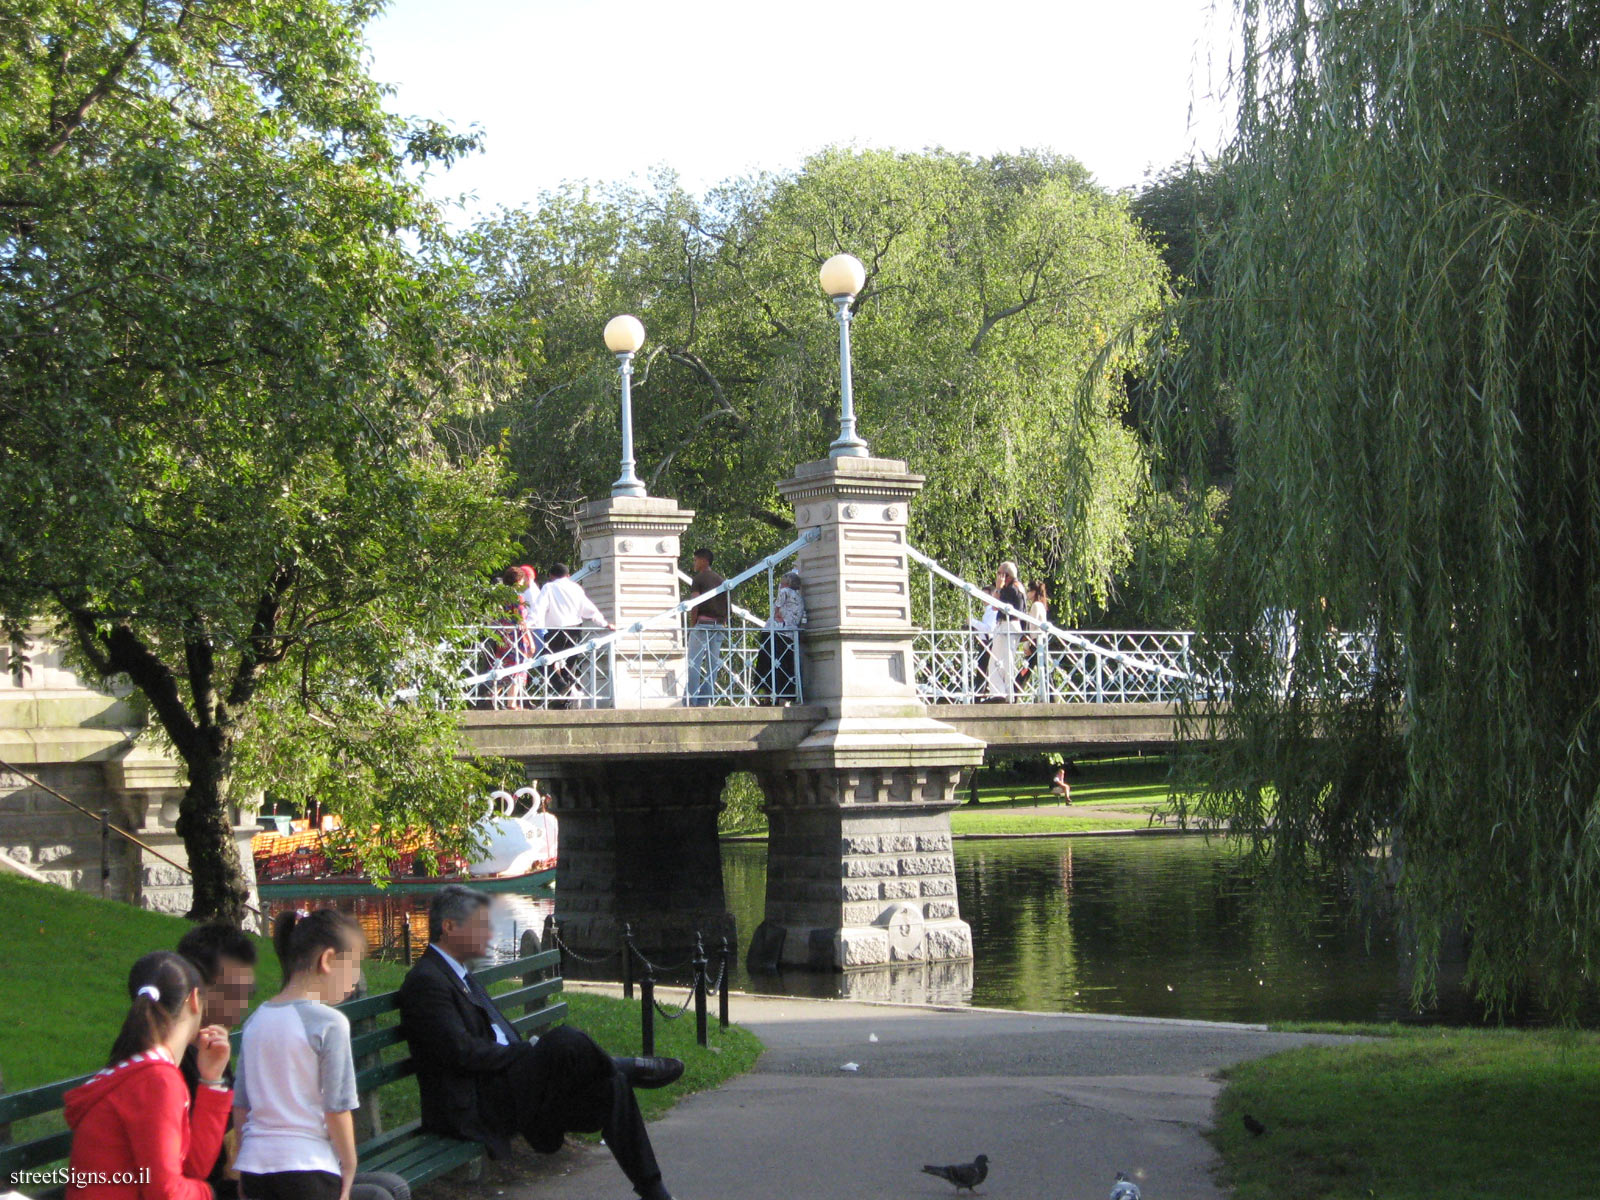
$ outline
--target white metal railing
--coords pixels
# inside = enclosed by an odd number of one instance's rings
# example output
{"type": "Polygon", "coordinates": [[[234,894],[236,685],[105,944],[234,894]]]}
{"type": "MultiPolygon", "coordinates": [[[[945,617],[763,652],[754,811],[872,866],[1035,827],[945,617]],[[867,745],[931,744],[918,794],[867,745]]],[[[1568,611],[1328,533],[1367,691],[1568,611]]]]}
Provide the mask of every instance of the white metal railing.
{"type": "Polygon", "coordinates": [[[1193,634],[1186,631],[1073,631],[1064,636],[1052,629],[1015,621],[986,632],[978,629],[919,631],[913,638],[913,660],[918,693],[925,702],[966,704],[999,701],[1022,703],[1171,703],[1185,698],[1205,682],[1187,670],[1193,634]]]}
{"type": "Polygon", "coordinates": [[[1197,675],[1191,662],[1192,633],[1184,631],[1071,631],[1001,602],[909,545],[908,557],[928,571],[928,629],[913,636],[913,665],[919,695],[928,703],[974,703],[992,701],[1040,703],[1105,703],[1172,702],[1191,694],[1220,693],[1220,686],[1197,675]],[[938,583],[942,582],[958,592],[959,628],[939,628],[938,583]],[[974,613],[993,609],[993,628],[980,628],[974,613]]]}
{"type": "Polygon", "coordinates": [[[508,622],[463,631],[463,642],[446,652],[462,656],[461,694],[470,706],[497,708],[569,708],[693,706],[766,706],[803,701],[797,629],[767,629],[755,614],[731,600],[735,589],[762,574],[768,575],[768,596],[774,594],[772,571],[820,534],[811,529],[793,542],[712,590],[614,631],[528,631],[508,622]],[[719,625],[696,624],[694,612],[716,595],[729,595],[731,623],[719,625]]]}
{"type": "MultiPolygon", "coordinates": [[[[914,634],[913,664],[918,694],[928,703],[977,703],[999,701],[1026,703],[1172,703],[1184,700],[1226,700],[1232,692],[1225,671],[1209,670],[1202,664],[1226,662],[1232,642],[1208,641],[1211,654],[1199,654],[1198,635],[1191,631],[1110,631],[1068,630],[1001,603],[912,547],[906,547],[911,560],[928,570],[928,629],[914,634]],[[939,582],[959,592],[959,628],[939,628],[939,582]],[[973,613],[986,609],[994,612],[993,628],[981,628],[973,613]]],[[[1367,690],[1377,671],[1377,647],[1371,633],[1333,633],[1329,648],[1334,657],[1330,697],[1349,698],[1367,690]]],[[[1292,635],[1263,633],[1263,645],[1279,662],[1280,688],[1286,692],[1293,677],[1298,648],[1292,635]]]]}

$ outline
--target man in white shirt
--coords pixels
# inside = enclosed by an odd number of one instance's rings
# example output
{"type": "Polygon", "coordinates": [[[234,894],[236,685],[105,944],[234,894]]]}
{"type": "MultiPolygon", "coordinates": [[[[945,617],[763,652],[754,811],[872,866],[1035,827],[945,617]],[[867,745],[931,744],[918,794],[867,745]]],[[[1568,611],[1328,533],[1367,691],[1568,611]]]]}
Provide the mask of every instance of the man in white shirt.
{"type": "MultiPolygon", "coordinates": [[[[549,580],[540,591],[528,619],[530,628],[543,631],[544,654],[556,654],[580,644],[583,621],[590,620],[612,631],[616,628],[594,604],[580,585],[571,579],[568,565],[558,562],[551,570],[549,580]]],[[[574,659],[569,658],[558,662],[548,669],[555,677],[559,699],[552,701],[551,707],[566,707],[566,698],[578,681],[572,668],[574,659]]]]}

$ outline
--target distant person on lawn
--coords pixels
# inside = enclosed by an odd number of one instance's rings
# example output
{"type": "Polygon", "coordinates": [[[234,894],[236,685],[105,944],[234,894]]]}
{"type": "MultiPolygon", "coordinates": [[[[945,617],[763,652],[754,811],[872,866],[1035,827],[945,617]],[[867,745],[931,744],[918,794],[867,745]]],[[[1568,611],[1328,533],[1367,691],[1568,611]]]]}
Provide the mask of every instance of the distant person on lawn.
{"type": "Polygon", "coordinates": [[[662,1058],[612,1058],[584,1033],[569,1025],[558,1026],[531,1040],[525,1039],[467,968],[487,955],[491,936],[490,897],[461,885],[448,885],[433,895],[429,908],[430,945],[409,972],[400,990],[401,1025],[417,1067],[424,1130],[482,1143],[496,1159],[509,1152],[511,1136],[520,1132],[535,1150],[548,1154],[560,1148],[567,1131],[598,1131],[639,1196],[647,1200],[669,1200],[632,1088],[665,1086],[683,1074],[682,1061],[662,1058]]]}
{"type": "Polygon", "coordinates": [[[110,1065],[64,1096],[64,1116],[73,1133],[69,1164],[74,1179],[87,1176],[139,1178],[144,1182],[67,1185],[67,1200],[143,1200],[146,1196],[174,1200],[214,1200],[206,1176],[218,1160],[233,1094],[222,1079],[231,1051],[226,1030],[218,1025],[204,1025],[200,974],[188,959],[172,951],[155,951],[140,958],[131,968],[127,984],[132,1003],[109,1056],[110,1065]],[[201,1083],[192,1106],[178,1062],[193,1043],[201,1083]]]}

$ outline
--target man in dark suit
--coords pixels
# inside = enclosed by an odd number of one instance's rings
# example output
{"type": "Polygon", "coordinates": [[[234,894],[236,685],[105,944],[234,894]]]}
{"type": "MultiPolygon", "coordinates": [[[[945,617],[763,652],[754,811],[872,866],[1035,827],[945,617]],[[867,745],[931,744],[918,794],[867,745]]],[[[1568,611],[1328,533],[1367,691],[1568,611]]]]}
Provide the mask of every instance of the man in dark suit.
{"type": "Polygon", "coordinates": [[[511,1135],[520,1132],[534,1149],[547,1154],[561,1147],[566,1131],[599,1131],[639,1196],[647,1200],[669,1200],[632,1088],[665,1086],[683,1074],[682,1061],[662,1058],[612,1058],[583,1032],[563,1024],[530,1041],[519,1034],[465,965],[486,956],[491,934],[489,896],[460,885],[448,885],[433,896],[429,909],[430,945],[408,973],[399,992],[402,1028],[417,1066],[423,1129],[482,1143],[493,1158],[508,1153],[511,1135]]]}

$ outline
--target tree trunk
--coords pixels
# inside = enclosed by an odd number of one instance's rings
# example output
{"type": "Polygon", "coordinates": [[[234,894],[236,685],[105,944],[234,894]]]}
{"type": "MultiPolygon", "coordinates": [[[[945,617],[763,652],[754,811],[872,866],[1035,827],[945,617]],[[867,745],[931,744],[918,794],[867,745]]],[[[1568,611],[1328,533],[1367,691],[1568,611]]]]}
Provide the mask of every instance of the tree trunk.
{"type": "Polygon", "coordinates": [[[218,921],[240,926],[245,918],[248,893],[233,833],[226,796],[227,766],[232,747],[218,745],[211,739],[204,739],[206,746],[187,758],[189,783],[181,802],[176,831],[183,840],[192,872],[193,900],[186,917],[198,921],[218,921]]]}

